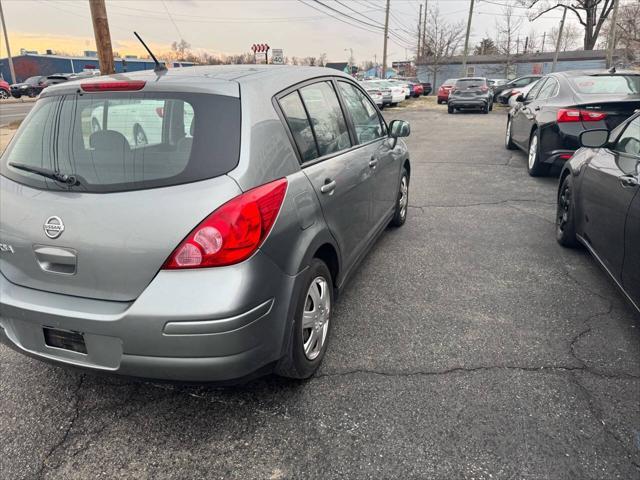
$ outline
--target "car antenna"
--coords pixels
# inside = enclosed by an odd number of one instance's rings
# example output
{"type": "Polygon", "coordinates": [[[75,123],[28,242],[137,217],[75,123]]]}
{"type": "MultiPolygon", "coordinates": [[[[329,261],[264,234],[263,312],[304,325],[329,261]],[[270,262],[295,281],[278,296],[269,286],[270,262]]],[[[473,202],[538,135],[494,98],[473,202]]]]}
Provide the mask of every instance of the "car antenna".
{"type": "Polygon", "coordinates": [[[143,46],[147,51],[155,63],[154,72],[158,73],[167,71],[167,67],[164,63],[160,63],[158,60],[146,44],[138,34],[138,33],[134,31],[134,34],[143,46]]]}

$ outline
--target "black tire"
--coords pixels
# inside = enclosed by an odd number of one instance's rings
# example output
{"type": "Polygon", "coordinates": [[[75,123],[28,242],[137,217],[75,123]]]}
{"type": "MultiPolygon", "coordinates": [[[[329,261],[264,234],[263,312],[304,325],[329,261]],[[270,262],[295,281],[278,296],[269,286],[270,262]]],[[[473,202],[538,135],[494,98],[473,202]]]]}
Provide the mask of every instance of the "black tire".
{"type": "Polygon", "coordinates": [[[491,102],[489,107],[489,111],[492,111],[493,109],[493,102],[491,102]]]}
{"type": "Polygon", "coordinates": [[[17,99],[21,98],[21,94],[12,94],[13,97],[17,99]]]}
{"type": "Polygon", "coordinates": [[[527,167],[529,175],[533,177],[544,176],[548,174],[549,169],[549,165],[543,164],[541,163],[540,152],[539,131],[535,130],[530,138],[527,162],[527,167]]]}
{"type": "Polygon", "coordinates": [[[10,97],[10,94],[4,90],[0,90],[0,98],[2,99],[6,99],[10,97]]]}
{"type": "Polygon", "coordinates": [[[389,105],[392,107],[396,107],[398,104],[398,102],[394,102],[389,105]]]}
{"type": "Polygon", "coordinates": [[[439,105],[443,103],[442,101],[438,99],[437,102],[438,106],[439,105]]]}
{"type": "Polygon", "coordinates": [[[37,94],[34,89],[30,89],[28,92],[28,97],[30,98],[34,98],[38,95],[37,94]]]}
{"type": "Polygon", "coordinates": [[[571,174],[568,174],[561,183],[557,201],[556,226],[556,238],[559,244],[565,247],[574,248],[578,247],[579,243],[576,236],[575,227],[575,210],[573,196],[573,182],[571,174]]]}
{"type": "Polygon", "coordinates": [[[314,257],[308,270],[306,279],[297,300],[293,329],[291,332],[286,354],[277,364],[275,368],[275,374],[288,378],[303,379],[311,377],[318,369],[325,355],[331,328],[331,316],[329,311],[328,329],[322,347],[318,355],[311,361],[304,352],[304,343],[303,316],[309,291],[312,284],[318,278],[323,278],[327,284],[327,293],[330,299],[330,311],[333,307],[333,282],[328,266],[321,260],[314,257]]]}
{"type": "Polygon", "coordinates": [[[144,130],[139,124],[135,124],[133,130],[133,132],[134,142],[136,146],[147,145],[148,145],[148,139],[144,130]]]}
{"type": "Polygon", "coordinates": [[[448,106],[448,112],[449,114],[453,114],[454,112],[454,107],[450,106],[448,106]]]}
{"type": "Polygon", "coordinates": [[[512,124],[512,120],[509,116],[506,128],[505,137],[505,148],[508,150],[514,150],[518,147],[513,143],[512,138],[511,132],[512,124]]]}
{"type": "Polygon", "coordinates": [[[483,110],[481,110],[483,114],[488,114],[489,112],[489,105],[487,104],[481,109],[483,110]]]}
{"type": "Polygon", "coordinates": [[[396,228],[401,227],[406,221],[408,211],[409,199],[409,192],[410,178],[406,168],[403,167],[398,190],[398,195],[396,201],[394,216],[392,218],[389,225],[396,228]]]}

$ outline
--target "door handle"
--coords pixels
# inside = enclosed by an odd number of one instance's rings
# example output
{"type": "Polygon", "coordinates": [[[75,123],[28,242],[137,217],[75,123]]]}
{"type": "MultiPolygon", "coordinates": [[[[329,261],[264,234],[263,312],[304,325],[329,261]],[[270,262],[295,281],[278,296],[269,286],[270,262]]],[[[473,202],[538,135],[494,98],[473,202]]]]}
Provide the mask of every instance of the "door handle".
{"type": "Polygon", "coordinates": [[[374,168],[378,165],[378,159],[372,158],[371,159],[369,162],[369,167],[373,169],[374,168]]]}
{"type": "Polygon", "coordinates": [[[336,181],[334,180],[326,179],[324,184],[320,188],[321,193],[325,194],[327,193],[331,193],[335,190],[336,186],[336,181]]]}
{"type": "Polygon", "coordinates": [[[535,111],[539,111],[540,110],[540,106],[536,106],[534,109],[535,111]]]}
{"type": "Polygon", "coordinates": [[[623,187],[635,187],[639,185],[640,184],[639,179],[632,175],[626,175],[621,177],[620,176],[620,181],[623,187]]]}

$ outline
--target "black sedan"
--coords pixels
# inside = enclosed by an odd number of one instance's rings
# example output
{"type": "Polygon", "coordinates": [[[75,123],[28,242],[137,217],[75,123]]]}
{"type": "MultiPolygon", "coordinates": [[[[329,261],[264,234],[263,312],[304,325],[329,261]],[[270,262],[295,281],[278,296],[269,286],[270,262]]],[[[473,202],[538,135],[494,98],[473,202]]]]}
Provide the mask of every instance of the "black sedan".
{"type": "Polygon", "coordinates": [[[531,75],[523,76],[493,87],[494,101],[504,104],[508,104],[509,99],[511,95],[520,93],[519,90],[535,82],[540,79],[542,75],[533,74],[531,75]]]}
{"type": "Polygon", "coordinates": [[[586,130],[580,134],[581,149],[564,165],[560,179],[556,225],[557,240],[563,246],[574,247],[580,244],[584,245],[615,281],[635,307],[640,311],[640,216],[640,114],[639,112],[610,132],[605,129],[586,130]]]}
{"type": "Polygon", "coordinates": [[[571,157],[580,144],[578,138],[581,132],[587,129],[605,128],[611,130],[628,118],[636,109],[640,108],[640,73],[626,72],[594,72],[573,71],[550,74],[542,78],[525,96],[518,96],[518,102],[509,113],[506,129],[505,144],[507,149],[519,148],[528,153],[528,170],[530,175],[539,176],[546,175],[554,163],[561,164],[571,157]]]}
{"type": "Polygon", "coordinates": [[[44,82],[47,78],[43,76],[33,76],[28,78],[24,82],[13,84],[11,86],[11,95],[16,98],[21,98],[22,96],[35,97],[45,88],[44,82]]]}

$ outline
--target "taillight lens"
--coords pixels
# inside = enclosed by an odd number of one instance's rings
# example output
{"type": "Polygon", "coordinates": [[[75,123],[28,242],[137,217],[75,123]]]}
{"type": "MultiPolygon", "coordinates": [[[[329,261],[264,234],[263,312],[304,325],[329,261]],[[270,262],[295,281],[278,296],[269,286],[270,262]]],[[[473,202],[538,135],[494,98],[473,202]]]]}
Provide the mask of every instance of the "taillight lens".
{"type": "Polygon", "coordinates": [[[581,121],[585,122],[598,121],[604,120],[607,116],[606,113],[601,112],[584,110],[572,109],[559,109],[557,113],[557,122],[560,123],[577,122],[581,121]]]}
{"type": "Polygon", "coordinates": [[[251,256],[262,243],[269,233],[275,221],[284,199],[287,187],[287,179],[280,179],[248,191],[232,199],[220,207],[206,218],[186,237],[165,262],[162,269],[180,269],[210,267],[229,265],[241,262],[251,256]]]}
{"type": "Polygon", "coordinates": [[[81,83],[80,87],[83,91],[90,92],[119,91],[138,91],[145,87],[146,82],[135,80],[133,81],[109,81],[89,82],[81,83]]]}
{"type": "Polygon", "coordinates": [[[521,93],[519,90],[513,90],[509,95],[511,96],[518,95],[521,93]]]}

